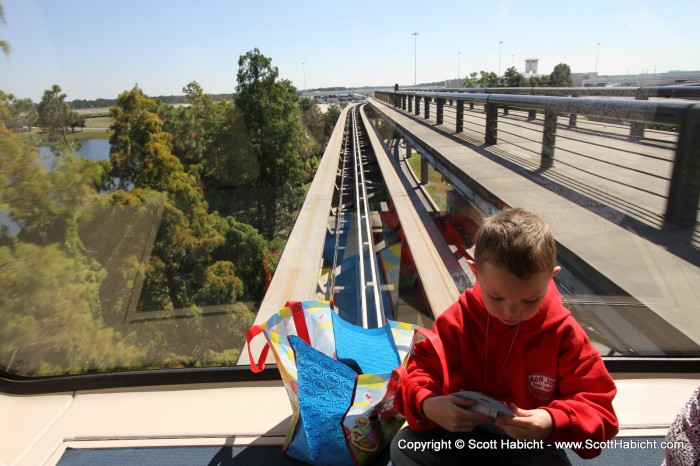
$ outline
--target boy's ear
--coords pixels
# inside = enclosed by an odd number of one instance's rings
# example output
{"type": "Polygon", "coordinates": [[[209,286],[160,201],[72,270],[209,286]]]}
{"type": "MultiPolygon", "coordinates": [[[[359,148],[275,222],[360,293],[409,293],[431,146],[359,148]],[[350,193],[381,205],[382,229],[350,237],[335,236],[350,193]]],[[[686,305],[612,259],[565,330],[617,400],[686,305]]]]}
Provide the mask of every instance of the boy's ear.
{"type": "Polygon", "coordinates": [[[476,264],[473,260],[467,260],[467,263],[468,265],[475,277],[478,277],[478,272],[476,264]]]}
{"type": "Polygon", "coordinates": [[[561,271],[561,267],[560,266],[556,266],[553,270],[550,278],[552,278],[556,275],[561,271]]]}

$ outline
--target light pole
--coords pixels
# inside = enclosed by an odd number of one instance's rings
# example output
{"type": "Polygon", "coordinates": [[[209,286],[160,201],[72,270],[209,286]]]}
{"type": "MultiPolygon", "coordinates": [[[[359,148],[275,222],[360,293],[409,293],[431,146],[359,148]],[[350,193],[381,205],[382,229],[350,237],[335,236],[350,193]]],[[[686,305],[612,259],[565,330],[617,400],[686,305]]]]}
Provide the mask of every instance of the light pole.
{"type": "Polygon", "coordinates": [[[460,76],[460,65],[461,51],[458,51],[458,71],[457,78],[459,82],[460,76]]]}
{"type": "Polygon", "coordinates": [[[595,67],[595,71],[597,74],[598,61],[599,55],[599,51],[601,43],[597,43],[597,49],[596,58],[595,67]]]}
{"type": "Polygon", "coordinates": [[[417,36],[420,34],[416,32],[415,31],[412,35],[414,36],[414,88],[417,84],[417,36]]]}
{"type": "Polygon", "coordinates": [[[302,62],[303,74],[304,91],[306,91],[306,87],[305,72],[305,62],[302,62]]]}
{"type": "Polygon", "coordinates": [[[500,74],[501,66],[501,55],[502,45],[503,41],[499,41],[499,55],[498,74],[499,78],[501,74],[501,72],[500,74]]]}

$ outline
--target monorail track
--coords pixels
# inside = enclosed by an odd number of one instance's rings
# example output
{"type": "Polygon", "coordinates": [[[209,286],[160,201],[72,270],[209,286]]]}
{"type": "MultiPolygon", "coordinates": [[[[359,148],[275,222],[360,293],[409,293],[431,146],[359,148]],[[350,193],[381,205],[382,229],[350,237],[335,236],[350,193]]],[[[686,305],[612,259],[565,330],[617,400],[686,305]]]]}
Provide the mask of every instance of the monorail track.
{"type": "Polygon", "coordinates": [[[376,169],[376,159],[373,146],[368,143],[366,130],[359,116],[359,107],[353,107],[346,121],[344,141],[336,186],[338,190],[338,203],[334,210],[335,216],[335,244],[331,278],[330,296],[336,296],[336,280],[339,270],[339,251],[348,247],[341,244],[346,225],[354,223],[356,239],[352,246],[356,248],[357,268],[358,323],[365,327],[382,325],[385,319],[382,299],[380,295],[380,273],[373,236],[371,198],[375,198],[381,188],[372,181],[372,168],[376,169]],[[354,222],[348,217],[354,215],[354,222]]]}
{"type": "Polygon", "coordinates": [[[436,294],[455,300],[458,294],[443,257],[451,254],[432,221],[431,213],[424,210],[424,202],[415,198],[418,192],[405,177],[397,161],[390,158],[386,147],[364,113],[364,107],[357,106],[348,113],[344,126],[344,138],[336,177],[334,202],[330,213],[335,218],[329,222],[333,245],[333,256],[329,274],[326,298],[331,299],[338,305],[339,313],[348,320],[367,328],[382,326],[386,319],[407,319],[399,314],[399,302],[406,303],[399,299],[399,281],[406,283],[406,268],[414,271],[414,276],[407,281],[419,282],[414,289],[408,290],[403,286],[402,293],[417,293],[425,301],[424,312],[429,320],[452,303],[435,298],[436,294]]]}

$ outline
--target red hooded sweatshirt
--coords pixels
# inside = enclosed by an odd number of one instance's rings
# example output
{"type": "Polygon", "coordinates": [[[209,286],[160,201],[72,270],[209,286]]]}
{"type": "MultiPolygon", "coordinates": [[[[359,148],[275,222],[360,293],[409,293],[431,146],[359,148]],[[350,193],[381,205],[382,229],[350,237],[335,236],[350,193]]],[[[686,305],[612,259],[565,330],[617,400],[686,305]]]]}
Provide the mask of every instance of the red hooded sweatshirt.
{"type": "MultiPolygon", "coordinates": [[[[561,296],[551,280],[545,298],[537,314],[517,327],[509,327],[493,316],[489,319],[487,336],[487,316],[479,284],[468,290],[435,321],[434,329],[443,344],[449,377],[448,390],[444,392],[442,366],[435,351],[427,340],[416,344],[408,366],[409,378],[403,383],[402,396],[398,397],[398,407],[415,431],[438,427],[426,419],[421,409],[422,403],[426,398],[467,390],[484,393],[508,404],[513,403],[523,409],[543,408],[549,412],[553,421],[553,431],[547,442],[566,441],[596,442],[604,442],[613,438],[620,428],[612,404],[617,389],[605,367],[599,352],[593,347],[584,331],[563,305],[561,296]]],[[[591,458],[600,454],[601,448],[574,449],[581,458],[591,458]]]]}

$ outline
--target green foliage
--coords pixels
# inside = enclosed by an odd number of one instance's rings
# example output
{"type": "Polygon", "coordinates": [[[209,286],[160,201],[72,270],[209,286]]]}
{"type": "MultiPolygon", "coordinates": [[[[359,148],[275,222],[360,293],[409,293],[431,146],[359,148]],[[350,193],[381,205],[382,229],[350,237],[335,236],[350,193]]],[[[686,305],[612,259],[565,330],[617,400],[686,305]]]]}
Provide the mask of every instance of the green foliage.
{"type": "Polygon", "coordinates": [[[301,127],[300,109],[297,104],[298,94],[289,81],[278,81],[278,69],[271,65],[271,60],[260,53],[257,48],[239,57],[238,85],[235,103],[244,117],[250,143],[258,161],[260,175],[252,183],[259,191],[258,201],[259,227],[267,239],[271,239],[281,231],[290,228],[290,216],[301,205],[302,197],[303,168],[299,154],[301,127]]]}
{"type": "Polygon", "coordinates": [[[341,114],[342,110],[339,106],[334,104],[329,106],[325,114],[324,119],[324,135],[327,140],[331,135],[334,129],[341,114]]]}
{"type": "Polygon", "coordinates": [[[97,282],[85,279],[82,266],[63,251],[58,245],[40,246],[20,242],[15,245],[0,247],[0,307],[2,314],[0,321],[0,360],[8,362],[6,368],[18,373],[41,374],[79,373],[93,370],[97,367],[111,370],[128,367],[139,367],[145,352],[136,343],[132,335],[124,335],[106,326],[93,313],[99,287],[97,282]],[[31,290],[31,299],[19,299],[18,290],[31,290]]]}
{"type": "Polygon", "coordinates": [[[68,124],[71,128],[71,131],[74,132],[76,127],[85,128],[86,125],[86,121],[85,117],[81,115],[77,112],[69,112],[68,124]]]}
{"type": "Polygon", "coordinates": [[[137,86],[119,95],[111,109],[110,160],[97,163],[72,155],[65,129],[85,126],[84,117],[70,110],[58,85],[46,91],[40,105],[0,92],[0,212],[8,219],[0,232],[0,368],[30,375],[77,373],[151,367],[184,367],[235,363],[254,315],[242,302],[261,300],[284,245],[283,238],[291,228],[303,196],[302,182],[312,176],[342,109],[334,105],[324,115],[312,101],[298,101],[296,90],[289,81],[280,80],[270,60],[255,50],[241,57],[236,101],[216,101],[194,81],[183,88],[187,106],[175,107],[146,96],[137,86]],[[56,155],[48,168],[38,162],[38,148],[9,130],[31,125],[38,120],[44,131],[40,144],[48,143],[56,155]],[[145,320],[134,325],[125,321],[125,315],[148,316],[154,310],[160,320],[145,320]],[[227,208],[225,216],[212,209],[206,199],[219,197],[227,208]],[[187,317],[167,318],[185,313],[187,317]]]}
{"type": "Polygon", "coordinates": [[[526,80],[524,76],[519,73],[515,67],[509,67],[505,72],[503,78],[503,82],[505,87],[524,87],[526,84],[526,80]]]}
{"type": "Polygon", "coordinates": [[[470,74],[465,81],[464,86],[466,88],[473,88],[478,87],[479,83],[478,74],[477,72],[471,72],[470,74]]]}
{"type": "Polygon", "coordinates": [[[550,76],[546,75],[542,75],[544,76],[531,76],[528,81],[528,85],[531,87],[545,87],[550,86],[550,76]]]}
{"type": "Polygon", "coordinates": [[[53,85],[51,89],[45,91],[41,101],[38,106],[37,110],[38,116],[38,123],[44,133],[46,143],[56,155],[61,154],[70,149],[70,145],[66,137],[66,132],[70,122],[71,114],[68,104],[65,102],[66,94],[61,93],[61,88],[57,85],[53,85]]]}
{"type": "Polygon", "coordinates": [[[182,178],[183,168],[178,158],[171,153],[171,135],[163,130],[163,123],[156,113],[156,102],[146,97],[137,86],[130,91],[122,93],[117,100],[117,105],[109,111],[114,123],[110,128],[113,132],[110,141],[110,158],[114,177],[119,179],[119,187],[125,187],[129,185],[139,188],[149,188],[161,191],[168,191],[182,178]]]}
{"type": "Polygon", "coordinates": [[[3,111],[0,111],[0,119],[4,124],[6,128],[17,132],[26,131],[32,126],[36,125],[38,116],[37,117],[36,105],[29,99],[17,99],[13,94],[6,94],[0,91],[0,101],[4,109],[3,111]]]}
{"type": "MultiPolygon", "coordinates": [[[[5,55],[9,55],[10,51],[10,46],[8,42],[3,40],[0,40],[0,49],[2,49],[5,55]]],[[[4,13],[4,9],[2,3],[0,3],[0,22],[5,22],[4,13]]]]}
{"type": "Polygon", "coordinates": [[[495,72],[487,72],[482,70],[480,72],[480,76],[478,80],[479,87],[497,87],[501,86],[501,81],[495,72]]]}
{"type": "Polygon", "coordinates": [[[549,85],[553,87],[573,87],[573,80],[571,76],[571,70],[568,64],[560,63],[556,65],[549,78],[549,85]]]}

